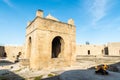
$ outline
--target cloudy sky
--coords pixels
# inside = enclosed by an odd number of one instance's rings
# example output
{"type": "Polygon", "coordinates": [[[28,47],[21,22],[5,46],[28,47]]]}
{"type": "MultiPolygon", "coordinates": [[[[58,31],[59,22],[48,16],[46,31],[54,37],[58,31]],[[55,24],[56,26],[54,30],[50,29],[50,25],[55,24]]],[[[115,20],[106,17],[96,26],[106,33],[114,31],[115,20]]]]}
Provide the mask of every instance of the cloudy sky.
{"type": "Polygon", "coordinates": [[[32,20],[35,18],[35,14],[38,9],[40,9],[44,10],[44,17],[48,15],[50,12],[50,14],[58,19],[63,22],[67,22],[70,18],[74,19],[76,27],[76,40],[77,44],[85,44],[86,40],[87,41],[91,44],[105,44],[109,42],[120,42],[120,0],[0,0],[0,45],[9,44],[19,44],[17,45],[24,44],[25,42],[25,31],[27,23],[27,22],[32,20]]]}

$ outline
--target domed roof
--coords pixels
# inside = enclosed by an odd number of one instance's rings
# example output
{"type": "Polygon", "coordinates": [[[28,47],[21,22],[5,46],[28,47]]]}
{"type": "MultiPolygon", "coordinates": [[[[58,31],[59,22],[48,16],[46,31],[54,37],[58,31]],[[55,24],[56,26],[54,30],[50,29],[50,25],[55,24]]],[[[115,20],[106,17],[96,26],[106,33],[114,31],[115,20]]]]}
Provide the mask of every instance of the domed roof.
{"type": "Polygon", "coordinates": [[[46,17],[47,19],[51,19],[56,21],[60,21],[58,19],[54,17],[50,14],[49,13],[46,17]]]}

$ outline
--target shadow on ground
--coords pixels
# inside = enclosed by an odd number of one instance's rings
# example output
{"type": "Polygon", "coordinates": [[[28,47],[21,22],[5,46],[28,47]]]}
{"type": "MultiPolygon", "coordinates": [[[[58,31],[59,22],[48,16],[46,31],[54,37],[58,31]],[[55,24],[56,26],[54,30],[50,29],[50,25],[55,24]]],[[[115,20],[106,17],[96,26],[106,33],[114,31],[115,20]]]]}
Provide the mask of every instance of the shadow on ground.
{"type": "Polygon", "coordinates": [[[93,70],[68,70],[70,71],[66,71],[61,74],[58,76],[47,78],[41,80],[119,80],[120,78],[119,74],[120,75],[119,73],[112,72],[108,72],[111,74],[107,75],[103,75],[95,74],[95,71],[93,70]]]}
{"type": "Polygon", "coordinates": [[[109,71],[118,72],[120,73],[120,62],[117,62],[117,63],[109,65],[109,70],[108,68],[109,71]]]}
{"type": "Polygon", "coordinates": [[[0,59],[0,66],[5,66],[14,64],[14,63],[5,59],[0,59]]]}
{"type": "Polygon", "coordinates": [[[57,76],[43,79],[41,80],[120,80],[120,62],[117,62],[117,63],[109,65],[109,70],[108,68],[109,75],[105,75],[95,74],[95,70],[94,66],[85,70],[80,69],[76,70],[72,70],[66,71],[57,76]]]}
{"type": "Polygon", "coordinates": [[[25,79],[18,75],[8,70],[0,70],[0,80],[25,80],[25,79]]]}

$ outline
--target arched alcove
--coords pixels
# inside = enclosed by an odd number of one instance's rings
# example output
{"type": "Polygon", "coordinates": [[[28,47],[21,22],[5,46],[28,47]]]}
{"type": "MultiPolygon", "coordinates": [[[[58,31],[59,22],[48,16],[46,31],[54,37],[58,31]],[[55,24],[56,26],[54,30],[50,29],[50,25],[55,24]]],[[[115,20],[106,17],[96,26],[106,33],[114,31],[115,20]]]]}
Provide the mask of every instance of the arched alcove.
{"type": "Polygon", "coordinates": [[[3,57],[7,57],[7,53],[5,52],[4,51],[3,57]]]}
{"type": "Polygon", "coordinates": [[[88,50],[88,55],[90,55],[90,50],[88,50]]]}
{"type": "Polygon", "coordinates": [[[28,43],[28,49],[27,50],[28,54],[28,58],[30,58],[31,52],[32,40],[31,36],[30,38],[29,36],[28,43]]]}
{"type": "Polygon", "coordinates": [[[63,52],[64,48],[64,43],[63,39],[59,36],[55,37],[52,41],[52,56],[50,57],[54,58],[58,58],[59,54],[63,52]]]}

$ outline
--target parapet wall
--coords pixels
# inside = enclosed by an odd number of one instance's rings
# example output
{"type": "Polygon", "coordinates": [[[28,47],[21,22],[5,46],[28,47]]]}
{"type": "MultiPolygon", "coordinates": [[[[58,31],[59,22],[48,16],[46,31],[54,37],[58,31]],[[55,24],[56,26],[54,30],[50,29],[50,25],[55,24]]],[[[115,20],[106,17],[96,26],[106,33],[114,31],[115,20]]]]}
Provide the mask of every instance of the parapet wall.
{"type": "Polygon", "coordinates": [[[112,56],[120,56],[120,42],[116,42],[112,43],[108,43],[107,45],[90,45],[92,44],[88,45],[77,45],[76,48],[76,54],[79,55],[88,55],[101,56],[99,55],[103,56],[105,55],[112,56]]]}
{"type": "Polygon", "coordinates": [[[76,48],[76,54],[79,55],[102,55],[103,54],[104,46],[100,45],[77,45],[76,48]]]}
{"type": "Polygon", "coordinates": [[[51,31],[54,32],[52,31],[57,32],[67,34],[75,35],[76,29],[74,25],[69,24],[58,21],[53,20],[45,18],[38,17],[37,16],[27,28],[26,34],[28,35],[37,29],[39,29],[45,31],[51,31]]]}
{"type": "Polygon", "coordinates": [[[113,43],[108,43],[108,47],[109,55],[113,55],[118,56],[119,55],[120,57],[120,42],[115,42],[113,43]]]}
{"type": "Polygon", "coordinates": [[[15,61],[17,57],[18,54],[21,54],[20,58],[21,57],[22,59],[24,54],[24,50],[23,46],[0,46],[0,57],[5,57],[4,54],[6,54],[6,58],[11,61],[15,61]]]}

